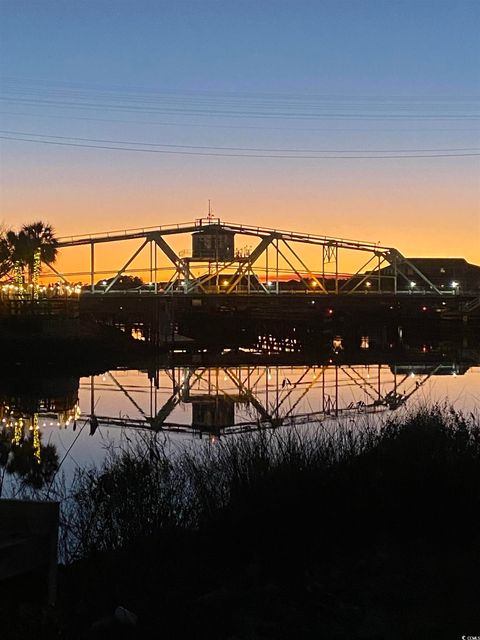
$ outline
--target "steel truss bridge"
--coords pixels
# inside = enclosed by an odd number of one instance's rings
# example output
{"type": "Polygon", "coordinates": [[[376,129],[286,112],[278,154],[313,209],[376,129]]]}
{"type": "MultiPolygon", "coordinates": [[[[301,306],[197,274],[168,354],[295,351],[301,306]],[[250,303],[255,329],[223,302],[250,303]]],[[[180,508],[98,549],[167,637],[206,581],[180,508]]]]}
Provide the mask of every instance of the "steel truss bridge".
{"type": "Polygon", "coordinates": [[[75,247],[89,246],[89,262],[84,271],[73,273],[62,273],[50,264],[53,275],[67,282],[87,277],[89,281],[88,293],[106,295],[120,289],[125,291],[121,276],[135,273],[148,274],[149,284],[136,291],[145,294],[219,294],[252,294],[277,295],[294,290],[322,294],[349,294],[370,292],[395,294],[403,292],[446,295],[409,260],[396,249],[373,243],[227,222],[209,217],[189,223],[59,238],[59,247],[63,253],[75,247]],[[96,249],[101,245],[116,245],[135,240],[139,243],[127,259],[112,270],[102,272],[96,268],[96,249]],[[192,236],[192,250],[189,256],[181,255],[171,245],[171,239],[183,235],[192,236]],[[257,239],[255,246],[242,249],[238,247],[237,238],[257,239]],[[358,266],[353,271],[344,268],[345,261],[350,265],[353,259],[358,266]],[[149,263],[138,269],[133,266],[141,258],[149,263]],[[106,276],[105,285],[99,286],[98,280],[106,276]]]}
{"type": "Polygon", "coordinates": [[[82,383],[81,389],[90,393],[90,414],[83,412],[83,416],[97,427],[119,427],[164,432],[219,435],[235,434],[259,430],[319,423],[334,418],[346,418],[364,414],[376,414],[401,408],[433,376],[441,374],[455,375],[461,372],[455,364],[433,363],[427,366],[401,365],[337,365],[294,367],[273,366],[203,367],[189,367],[164,370],[150,379],[148,385],[136,384],[123,380],[120,372],[108,372],[101,380],[92,376],[89,382],[82,383]],[[124,395],[126,412],[119,416],[105,415],[97,407],[97,400],[108,392],[124,395]],[[191,423],[185,421],[185,408],[191,405],[191,423]]]}

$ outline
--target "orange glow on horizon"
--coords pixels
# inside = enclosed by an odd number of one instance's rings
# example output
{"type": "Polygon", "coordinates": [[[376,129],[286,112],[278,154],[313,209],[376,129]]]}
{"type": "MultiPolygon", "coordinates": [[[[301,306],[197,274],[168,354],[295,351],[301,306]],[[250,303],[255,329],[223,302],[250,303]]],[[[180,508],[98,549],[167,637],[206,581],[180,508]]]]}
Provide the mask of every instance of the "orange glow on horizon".
{"type": "MultiPolygon", "coordinates": [[[[54,189],[35,183],[11,185],[2,198],[2,218],[5,226],[16,228],[36,218],[53,224],[58,237],[63,236],[190,222],[206,215],[208,197],[212,195],[213,213],[222,220],[253,225],[368,241],[394,247],[407,257],[461,257],[480,265],[480,191],[474,170],[453,174],[447,171],[442,182],[442,174],[419,179],[414,171],[398,174],[383,168],[365,175],[337,171],[332,184],[312,167],[286,174],[276,167],[265,168],[245,189],[244,178],[233,175],[231,169],[218,169],[218,187],[205,169],[196,176],[188,166],[183,174],[167,173],[156,186],[150,170],[143,176],[138,168],[123,183],[120,174],[102,182],[103,175],[89,175],[84,167],[78,184],[63,184],[54,189]]],[[[112,270],[120,268],[134,250],[122,243],[98,249],[98,269],[112,270]]],[[[63,250],[58,261],[58,269],[70,272],[88,271],[88,246],[83,253],[63,250]]],[[[191,242],[188,236],[174,238],[169,240],[175,250],[190,256],[191,242]]],[[[319,261],[314,247],[305,247],[306,264],[316,272],[319,261]]],[[[236,249],[240,249],[246,244],[255,246],[256,238],[237,237],[236,249]]]]}

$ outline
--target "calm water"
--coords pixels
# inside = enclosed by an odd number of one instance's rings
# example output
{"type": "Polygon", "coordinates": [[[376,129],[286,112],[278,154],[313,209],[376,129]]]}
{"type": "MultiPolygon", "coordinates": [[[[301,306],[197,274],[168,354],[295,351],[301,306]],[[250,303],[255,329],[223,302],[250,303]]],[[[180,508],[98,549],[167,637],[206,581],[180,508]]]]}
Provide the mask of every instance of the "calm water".
{"type": "Polygon", "coordinates": [[[159,370],[153,374],[137,370],[116,370],[93,376],[78,378],[65,376],[41,381],[37,388],[4,395],[0,407],[0,417],[3,423],[3,443],[14,441],[18,454],[23,450],[24,459],[30,456],[34,471],[40,463],[46,464],[54,447],[63,470],[69,479],[77,466],[100,464],[108,447],[131,441],[147,430],[161,431],[173,444],[206,440],[214,444],[217,438],[258,429],[277,427],[307,429],[309,424],[352,425],[359,415],[386,416],[425,404],[446,402],[463,411],[477,411],[480,406],[480,367],[448,362],[439,364],[292,366],[241,366],[219,367],[185,366],[159,370]]]}

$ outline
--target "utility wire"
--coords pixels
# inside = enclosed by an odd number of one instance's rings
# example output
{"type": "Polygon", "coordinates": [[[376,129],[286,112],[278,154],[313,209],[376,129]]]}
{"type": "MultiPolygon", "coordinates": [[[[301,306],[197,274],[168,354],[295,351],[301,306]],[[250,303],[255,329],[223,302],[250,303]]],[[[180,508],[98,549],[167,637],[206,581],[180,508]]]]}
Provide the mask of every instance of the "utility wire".
{"type": "Polygon", "coordinates": [[[375,128],[361,128],[313,127],[267,126],[263,125],[233,124],[177,122],[147,121],[143,120],[100,118],[81,116],[58,114],[49,114],[27,113],[15,111],[0,111],[0,115],[9,115],[22,117],[60,119],[127,124],[204,128],[245,129],[310,132],[312,131],[331,132],[363,132],[378,133],[395,132],[406,133],[419,131],[423,133],[438,132],[480,132],[480,129],[471,127],[465,128],[410,128],[412,127],[398,129],[386,128],[377,129],[375,128]]]}
{"type": "Polygon", "coordinates": [[[313,112],[263,111],[259,110],[253,111],[233,109],[192,108],[132,105],[125,105],[100,102],[73,102],[43,99],[11,98],[4,96],[0,96],[0,101],[19,103],[28,105],[54,107],[58,106],[76,109],[102,110],[106,109],[123,112],[160,113],[182,115],[194,115],[204,117],[224,117],[270,119],[289,119],[309,120],[313,119],[382,120],[475,120],[480,119],[480,115],[472,113],[462,114],[442,113],[438,114],[386,113],[353,113],[313,112]]]}
{"type": "Polygon", "coordinates": [[[17,84],[8,80],[3,80],[4,90],[13,96],[50,97],[94,99],[107,97],[112,100],[123,100],[141,102],[166,102],[210,104],[241,104],[302,106],[303,105],[314,106],[326,103],[331,104],[342,104],[350,106],[363,105],[371,105],[392,106],[396,104],[406,108],[412,105],[430,105],[449,104],[459,106],[478,103],[480,96],[433,96],[417,95],[405,96],[393,95],[373,96],[351,95],[305,94],[218,92],[204,92],[200,91],[176,93],[170,93],[151,91],[141,91],[106,89],[92,88],[82,85],[51,85],[44,86],[37,83],[33,85],[17,84]]]}
{"type": "Polygon", "coordinates": [[[441,101],[480,100],[480,95],[463,95],[459,94],[451,95],[394,94],[355,95],[347,94],[303,94],[283,92],[214,91],[202,91],[194,90],[175,93],[157,91],[150,87],[128,85],[128,89],[123,85],[112,85],[106,88],[95,83],[44,80],[36,78],[3,76],[0,80],[4,84],[28,89],[54,91],[87,91],[91,93],[114,93],[120,91],[124,94],[162,97],[169,96],[186,97],[204,97],[254,99],[264,98],[277,100],[281,98],[311,100],[349,100],[354,99],[372,101],[393,100],[404,101],[408,100],[419,101],[441,101]]]}
{"type": "Polygon", "coordinates": [[[24,136],[38,138],[44,138],[103,144],[126,145],[152,147],[163,147],[170,148],[226,151],[278,153],[290,153],[294,154],[301,153],[337,153],[341,154],[346,153],[392,153],[453,152],[480,151],[480,147],[466,148],[402,149],[318,149],[280,148],[236,147],[218,146],[204,146],[161,143],[151,143],[139,141],[131,141],[87,138],[71,136],[66,136],[46,134],[40,134],[29,132],[0,130],[0,134],[12,136],[24,136]]]}
{"type": "Polygon", "coordinates": [[[451,154],[439,153],[412,155],[395,154],[381,155],[330,155],[326,156],[316,155],[296,155],[250,154],[209,152],[177,150],[144,148],[113,146],[98,144],[89,144],[36,139],[30,138],[0,135],[0,139],[50,145],[81,148],[90,148],[141,153],[169,154],[178,155],[252,158],[305,159],[351,159],[424,158],[453,157],[459,157],[480,156],[480,152],[452,153],[451,154]]]}

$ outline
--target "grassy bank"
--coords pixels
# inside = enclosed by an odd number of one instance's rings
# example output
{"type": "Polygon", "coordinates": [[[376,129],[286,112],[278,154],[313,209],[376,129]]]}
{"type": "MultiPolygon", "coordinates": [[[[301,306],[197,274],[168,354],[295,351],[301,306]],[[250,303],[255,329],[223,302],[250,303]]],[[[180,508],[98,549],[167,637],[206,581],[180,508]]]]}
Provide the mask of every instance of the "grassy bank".
{"type": "MultiPolygon", "coordinates": [[[[480,503],[480,425],[477,418],[434,407],[375,426],[366,423],[340,427],[332,433],[320,426],[308,434],[290,429],[221,440],[200,450],[168,452],[159,437],[150,437],[122,451],[112,451],[101,469],[80,471],[64,508],[64,533],[68,542],[70,564],[61,570],[58,608],[40,622],[35,608],[29,612],[37,637],[136,637],[236,639],[265,638],[450,638],[479,632],[480,616],[476,602],[476,586],[480,572],[479,534],[476,521],[480,503]],[[119,604],[138,615],[136,627],[120,626],[108,618],[119,604]]],[[[31,630],[28,615],[17,619],[16,637],[31,630]]]]}

